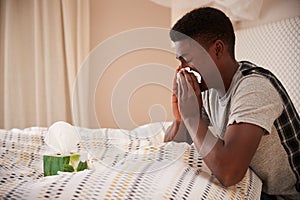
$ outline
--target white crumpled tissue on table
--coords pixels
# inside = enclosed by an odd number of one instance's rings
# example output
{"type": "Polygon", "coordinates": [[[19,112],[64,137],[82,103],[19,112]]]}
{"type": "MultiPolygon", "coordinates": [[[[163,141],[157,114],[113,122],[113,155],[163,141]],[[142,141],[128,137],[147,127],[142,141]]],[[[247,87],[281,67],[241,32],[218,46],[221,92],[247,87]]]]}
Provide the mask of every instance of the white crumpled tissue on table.
{"type": "Polygon", "coordinates": [[[48,131],[45,136],[45,142],[55,153],[59,153],[64,155],[69,154],[77,150],[77,146],[80,141],[80,136],[75,127],[67,123],[62,121],[58,121],[53,124],[49,127],[48,131]]]}

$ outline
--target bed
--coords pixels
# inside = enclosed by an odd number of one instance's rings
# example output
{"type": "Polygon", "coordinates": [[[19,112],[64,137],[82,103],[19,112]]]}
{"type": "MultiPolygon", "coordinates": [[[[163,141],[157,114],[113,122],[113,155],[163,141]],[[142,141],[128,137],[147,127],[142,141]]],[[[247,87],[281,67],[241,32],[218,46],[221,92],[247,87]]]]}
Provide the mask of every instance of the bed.
{"type": "Polygon", "coordinates": [[[79,152],[88,152],[89,169],[78,172],[61,172],[53,176],[44,176],[43,169],[43,155],[47,152],[49,147],[45,144],[44,138],[49,128],[35,127],[23,129],[0,130],[1,157],[0,168],[0,199],[7,199],[214,199],[259,199],[262,185],[260,180],[250,168],[241,182],[229,188],[223,187],[211,173],[193,146],[186,143],[163,142],[164,131],[168,124],[158,122],[143,125],[131,130],[101,128],[97,129],[91,129],[75,127],[81,137],[81,141],[77,148],[79,152]]]}

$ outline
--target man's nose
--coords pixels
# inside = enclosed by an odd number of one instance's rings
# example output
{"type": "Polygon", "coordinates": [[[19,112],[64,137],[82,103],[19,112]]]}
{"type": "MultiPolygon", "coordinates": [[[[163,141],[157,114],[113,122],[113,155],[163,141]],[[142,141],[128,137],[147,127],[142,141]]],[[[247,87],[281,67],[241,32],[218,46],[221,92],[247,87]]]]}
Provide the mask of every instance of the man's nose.
{"type": "Polygon", "coordinates": [[[181,65],[181,69],[182,68],[188,67],[188,65],[184,58],[180,58],[181,65]]]}

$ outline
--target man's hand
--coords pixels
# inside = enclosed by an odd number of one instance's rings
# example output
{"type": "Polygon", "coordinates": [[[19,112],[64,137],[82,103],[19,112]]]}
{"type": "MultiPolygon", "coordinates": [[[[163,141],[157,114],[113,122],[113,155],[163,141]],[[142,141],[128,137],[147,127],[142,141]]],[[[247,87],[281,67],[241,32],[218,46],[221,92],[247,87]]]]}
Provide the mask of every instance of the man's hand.
{"type": "MultiPolygon", "coordinates": [[[[182,132],[186,131],[186,128],[179,128],[181,127],[185,127],[182,120],[189,118],[193,117],[199,120],[201,116],[202,100],[200,87],[196,77],[192,74],[187,72],[180,66],[176,70],[176,74],[173,80],[172,106],[172,109],[175,120],[171,126],[167,129],[164,140],[165,142],[172,141],[178,133],[178,132],[182,132]],[[182,118],[182,112],[184,117],[183,119],[182,118]]],[[[197,130],[194,131],[197,132],[197,130]]]]}
{"type": "Polygon", "coordinates": [[[178,102],[180,115],[183,120],[184,121],[188,119],[194,118],[201,119],[202,100],[200,87],[196,77],[192,74],[184,70],[180,70],[177,74],[178,92],[178,102]]]}
{"type": "Polygon", "coordinates": [[[178,73],[180,69],[180,65],[176,70],[176,73],[173,80],[173,84],[172,101],[172,108],[173,114],[175,118],[175,120],[179,122],[180,120],[181,122],[181,116],[179,111],[178,102],[178,92],[177,77],[177,73],[178,73]]]}
{"type": "Polygon", "coordinates": [[[180,123],[182,123],[181,120],[181,116],[179,111],[178,102],[178,91],[177,78],[177,74],[179,71],[181,67],[180,65],[176,70],[175,77],[174,75],[173,83],[172,101],[172,111],[175,118],[175,120],[171,126],[167,129],[165,134],[164,141],[167,142],[172,141],[178,132],[179,130],[180,123]]]}

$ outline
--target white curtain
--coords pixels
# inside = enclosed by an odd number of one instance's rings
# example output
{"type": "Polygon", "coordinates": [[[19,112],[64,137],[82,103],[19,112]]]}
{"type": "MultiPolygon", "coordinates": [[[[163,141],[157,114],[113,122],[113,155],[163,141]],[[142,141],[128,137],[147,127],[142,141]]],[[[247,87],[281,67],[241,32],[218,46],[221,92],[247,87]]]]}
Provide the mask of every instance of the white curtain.
{"type": "Polygon", "coordinates": [[[31,126],[48,126],[55,121],[62,120],[72,123],[72,95],[77,73],[83,60],[87,55],[89,51],[89,1],[75,0],[0,0],[0,113],[0,128],[10,129],[11,128],[23,128],[31,126]]]}

